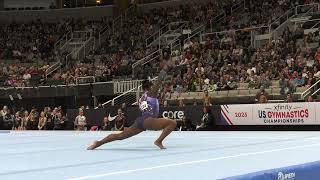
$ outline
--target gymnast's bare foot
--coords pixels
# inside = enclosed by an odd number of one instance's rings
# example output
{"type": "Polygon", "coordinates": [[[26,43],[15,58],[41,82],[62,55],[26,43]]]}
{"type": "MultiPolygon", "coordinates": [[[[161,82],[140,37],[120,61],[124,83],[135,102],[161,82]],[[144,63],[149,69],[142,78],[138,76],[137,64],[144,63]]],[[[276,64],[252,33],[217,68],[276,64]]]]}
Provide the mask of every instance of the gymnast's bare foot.
{"type": "Polygon", "coordinates": [[[163,146],[162,142],[156,141],[153,143],[161,149],[165,149],[167,148],[163,146]]]}
{"type": "Polygon", "coordinates": [[[98,142],[100,141],[94,141],[92,145],[87,148],[87,150],[93,150],[102,145],[98,142]]]}

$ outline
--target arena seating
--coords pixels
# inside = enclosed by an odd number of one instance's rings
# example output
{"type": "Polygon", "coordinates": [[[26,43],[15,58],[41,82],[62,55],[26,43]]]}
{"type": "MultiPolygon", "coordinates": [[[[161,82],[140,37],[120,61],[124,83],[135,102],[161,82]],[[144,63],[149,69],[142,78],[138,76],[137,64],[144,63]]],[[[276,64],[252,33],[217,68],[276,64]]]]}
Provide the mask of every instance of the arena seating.
{"type": "Polygon", "coordinates": [[[314,83],[319,78],[318,63],[314,58],[316,53],[318,33],[314,30],[308,33],[308,29],[317,29],[317,15],[315,6],[308,10],[308,6],[301,8],[290,1],[265,1],[261,7],[254,3],[244,6],[242,0],[238,1],[218,1],[214,3],[205,0],[202,4],[189,4],[177,5],[167,9],[160,7],[142,11],[137,7],[131,7],[119,18],[83,19],[67,19],[61,22],[53,23],[45,23],[40,20],[24,24],[13,23],[0,27],[2,42],[0,49],[1,59],[14,59],[14,61],[6,61],[1,72],[3,86],[35,86],[39,85],[88,83],[106,81],[122,78],[145,78],[149,76],[156,76],[158,69],[158,63],[162,60],[172,60],[175,64],[174,73],[170,74],[171,79],[167,84],[166,93],[171,93],[169,100],[175,101],[184,97],[191,99],[200,99],[197,93],[188,93],[208,90],[214,97],[237,96],[252,96],[256,94],[262,85],[273,98],[279,95],[283,95],[282,90],[287,87],[280,87],[279,81],[281,74],[285,74],[285,78],[290,80],[289,86],[295,86],[289,93],[296,93],[297,97],[314,83]],[[291,14],[290,8],[295,9],[300,18],[308,17],[308,21],[297,28],[285,28],[279,29],[284,17],[289,18],[291,14]],[[267,34],[278,32],[277,36],[271,41],[261,43],[257,40],[253,40],[254,33],[267,34]],[[304,83],[298,85],[294,84],[296,77],[300,74],[304,77],[304,83]],[[17,68],[13,65],[21,62],[28,63],[24,68],[17,68]],[[190,30],[192,34],[186,35],[181,31],[190,30]],[[310,79],[307,72],[312,72],[315,77],[310,79]],[[20,33],[22,36],[11,36],[12,33],[20,33]],[[31,30],[33,34],[25,33],[31,30]],[[20,39],[22,47],[18,45],[20,39]],[[269,8],[276,5],[277,8],[269,8]]]}

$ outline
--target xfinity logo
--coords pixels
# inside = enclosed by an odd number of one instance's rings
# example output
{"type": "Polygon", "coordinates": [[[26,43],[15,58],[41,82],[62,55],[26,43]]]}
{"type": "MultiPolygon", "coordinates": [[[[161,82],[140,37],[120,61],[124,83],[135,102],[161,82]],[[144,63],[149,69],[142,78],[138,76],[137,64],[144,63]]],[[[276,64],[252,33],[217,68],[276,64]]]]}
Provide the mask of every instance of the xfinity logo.
{"type": "Polygon", "coordinates": [[[294,173],[289,173],[285,174],[281,172],[279,172],[278,175],[278,180],[294,180],[295,178],[295,173],[293,172],[294,173]]]}
{"type": "Polygon", "coordinates": [[[275,105],[274,108],[276,111],[286,110],[289,111],[294,108],[292,107],[294,106],[290,105],[286,104],[288,105],[277,104],[279,105],[275,105]]]}
{"type": "Polygon", "coordinates": [[[182,111],[165,111],[162,113],[162,117],[165,118],[167,118],[176,120],[178,119],[182,120],[184,117],[184,112],[182,111]]]}

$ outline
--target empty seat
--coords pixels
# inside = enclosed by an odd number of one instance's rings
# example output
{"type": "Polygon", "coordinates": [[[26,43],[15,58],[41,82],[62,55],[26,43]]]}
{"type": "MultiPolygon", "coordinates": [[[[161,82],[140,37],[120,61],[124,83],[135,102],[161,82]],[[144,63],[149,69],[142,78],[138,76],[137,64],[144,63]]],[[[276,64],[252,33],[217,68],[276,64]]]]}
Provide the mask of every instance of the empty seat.
{"type": "Polygon", "coordinates": [[[239,95],[239,90],[230,90],[228,94],[229,98],[231,96],[235,96],[239,95]]]}
{"type": "Polygon", "coordinates": [[[272,89],[265,89],[265,90],[268,94],[272,94],[272,89]]]}
{"type": "Polygon", "coordinates": [[[303,92],[307,90],[307,88],[305,87],[296,87],[296,92],[303,92]]]}
{"type": "Polygon", "coordinates": [[[241,90],[240,88],[239,93],[239,95],[243,96],[244,95],[249,95],[250,93],[249,89],[243,89],[241,90]]]}
{"type": "Polygon", "coordinates": [[[281,88],[272,88],[272,90],[271,94],[280,94],[280,92],[281,88]]]}
{"type": "Polygon", "coordinates": [[[248,88],[248,83],[239,83],[239,85],[238,89],[248,88]]]}
{"type": "Polygon", "coordinates": [[[272,80],[271,82],[271,86],[279,87],[279,80],[272,80]]]}
{"type": "Polygon", "coordinates": [[[228,93],[230,92],[226,91],[218,91],[218,95],[217,93],[218,96],[224,96],[222,97],[228,96],[228,93]]]}
{"type": "Polygon", "coordinates": [[[250,95],[255,95],[261,90],[259,89],[250,89],[249,91],[250,95]]]}

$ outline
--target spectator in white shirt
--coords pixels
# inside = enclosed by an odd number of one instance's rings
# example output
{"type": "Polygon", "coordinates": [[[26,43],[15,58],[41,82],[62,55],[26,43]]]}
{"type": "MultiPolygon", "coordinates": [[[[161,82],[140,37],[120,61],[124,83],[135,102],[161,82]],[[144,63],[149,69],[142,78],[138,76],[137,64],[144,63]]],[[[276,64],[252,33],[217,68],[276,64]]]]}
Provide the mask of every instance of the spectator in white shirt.
{"type": "Polygon", "coordinates": [[[201,63],[198,63],[198,67],[195,69],[195,73],[198,73],[196,72],[200,71],[200,74],[204,74],[204,68],[203,68],[201,63]]]}
{"type": "Polygon", "coordinates": [[[82,131],[86,130],[86,125],[87,125],[86,121],[86,117],[84,115],[84,110],[82,109],[79,110],[79,114],[75,119],[75,123],[74,121],[75,127],[76,130],[80,130],[82,131]]]}

